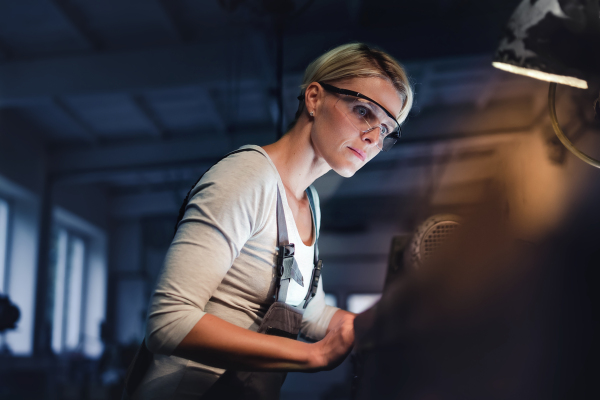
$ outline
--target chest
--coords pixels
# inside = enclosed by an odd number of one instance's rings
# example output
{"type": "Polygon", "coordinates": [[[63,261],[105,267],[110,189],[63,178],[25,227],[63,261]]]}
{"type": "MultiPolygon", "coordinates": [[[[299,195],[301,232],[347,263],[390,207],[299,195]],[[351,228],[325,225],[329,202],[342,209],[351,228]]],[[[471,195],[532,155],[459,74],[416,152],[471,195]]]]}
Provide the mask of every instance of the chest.
{"type": "Polygon", "coordinates": [[[298,200],[286,191],[288,204],[292,213],[299,234],[301,239],[306,246],[310,246],[313,241],[313,220],[309,202],[307,197],[301,200],[298,200]]]}

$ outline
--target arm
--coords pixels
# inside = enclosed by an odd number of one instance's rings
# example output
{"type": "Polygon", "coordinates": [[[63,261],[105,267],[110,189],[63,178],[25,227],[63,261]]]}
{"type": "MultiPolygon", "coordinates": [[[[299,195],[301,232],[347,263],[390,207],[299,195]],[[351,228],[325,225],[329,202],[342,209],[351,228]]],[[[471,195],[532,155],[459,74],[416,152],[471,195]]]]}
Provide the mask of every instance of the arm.
{"type": "Polygon", "coordinates": [[[343,325],[349,322],[349,323],[353,324],[354,319],[356,314],[340,309],[333,315],[333,316],[327,328],[326,334],[328,334],[332,331],[336,329],[341,325],[343,325]]]}
{"type": "Polygon", "coordinates": [[[266,219],[265,211],[274,203],[269,195],[275,188],[271,168],[266,159],[261,163],[263,156],[247,152],[230,156],[209,170],[193,190],[183,218],[165,257],[164,265],[151,298],[146,327],[146,344],[153,353],[171,355],[186,336],[207,314],[205,308],[249,238],[264,226],[266,219]]]}
{"type": "Polygon", "coordinates": [[[331,369],[340,364],[350,351],[354,341],[354,333],[353,322],[355,314],[325,305],[321,281],[316,296],[309,305],[304,315],[303,325],[305,331],[312,333],[319,338],[325,337],[322,341],[312,344],[275,336],[261,334],[236,326],[210,314],[204,315],[175,349],[174,355],[205,364],[227,369],[250,370],[314,371],[331,369]]]}
{"type": "Polygon", "coordinates": [[[325,305],[325,294],[322,287],[323,283],[323,277],[321,277],[316,295],[307,307],[303,317],[303,323],[302,332],[309,337],[320,341],[314,344],[317,348],[317,350],[326,361],[326,365],[321,368],[327,370],[333,369],[343,361],[350,352],[354,343],[354,327],[353,323],[355,314],[331,306],[325,305]]]}
{"type": "Polygon", "coordinates": [[[220,283],[249,237],[263,225],[260,212],[254,212],[256,204],[265,204],[264,193],[269,193],[270,188],[260,188],[261,182],[255,182],[265,176],[265,171],[237,168],[234,172],[216,168],[206,174],[199,186],[203,186],[201,194],[197,196],[193,194],[177,233],[167,253],[164,267],[151,300],[147,322],[146,343],[150,351],[159,354],[174,355],[217,367],[258,370],[287,370],[308,371],[328,368],[337,362],[337,352],[320,344],[308,344],[278,337],[263,335],[237,326],[205,312],[205,306],[220,283]],[[236,194],[228,197],[222,193],[236,194]],[[233,179],[240,181],[229,183],[233,179]]]}
{"type": "Polygon", "coordinates": [[[174,351],[174,355],[217,367],[244,370],[267,370],[308,371],[322,369],[327,363],[319,351],[318,346],[286,338],[262,334],[239,327],[207,313],[198,322],[181,342],[174,351]]]}
{"type": "Polygon", "coordinates": [[[205,364],[227,369],[231,368],[239,370],[304,371],[304,372],[333,369],[343,361],[351,350],[354,339],[354,333],[353,322],[355,314],[339,309],[334,315],[327,330],[327,335],[322,341],[312,344],[275,336],[265,335],[236,326],[209,314],[203,316],[176,348],[173,354],[177,356],[205,364]]]}
{"type": "Polygon", "coordinates": [[[354,327],[353,323],[355,314],[339,309],[332,318],[328,326],[326,337],[315,345],[320,345],[320,349],[325,359],[332,360],[324,369],[329,370],[334,368],[341,364],[351,351],[354,344],[354,327]]]}

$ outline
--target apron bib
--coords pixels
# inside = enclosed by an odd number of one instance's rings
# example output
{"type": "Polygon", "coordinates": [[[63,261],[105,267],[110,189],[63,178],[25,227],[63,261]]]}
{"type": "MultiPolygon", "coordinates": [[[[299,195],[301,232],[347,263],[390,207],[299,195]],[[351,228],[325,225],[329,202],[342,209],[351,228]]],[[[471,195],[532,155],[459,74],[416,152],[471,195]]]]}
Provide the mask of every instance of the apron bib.
{"type": "MultiPolygon", "coordinates": [[[[298,268],[294,258],[294,245],[289,243],[281,196],[278,187],[277,204],[278,250],[278,280],[276,300],[267,311],[261,323],[257,332],[264,334],[285,337],[296,340],[300,330],[303,312],[310,301],[315,295],[320,275],[322,264],[318,259],[317,237],[315,241],[314,264],[311,280],[305,299],[300,305],[295,307],[285,303],[289,281],[298,275],[294,269],[298,268]]],[[[288,372],[244,371],[227,370],[200,399],[205,400],[219,400],[223,399],[240,400],[278,400],[280,396],[280,391],[288,372]]],[[[314,204],[310,187],[307,191],[313,217],[313,223],[317,233],[314,204]]],[[[302,279],[301,275],[297,281],[302,279]]]]}

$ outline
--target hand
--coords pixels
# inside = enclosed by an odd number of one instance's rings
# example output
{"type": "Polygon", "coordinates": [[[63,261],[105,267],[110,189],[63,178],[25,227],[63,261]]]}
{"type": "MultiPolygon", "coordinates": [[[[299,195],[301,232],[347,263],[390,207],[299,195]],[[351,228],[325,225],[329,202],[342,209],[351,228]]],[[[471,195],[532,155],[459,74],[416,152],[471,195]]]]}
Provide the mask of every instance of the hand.
{"type": "Polygon", "coordinates": [[[343,361],[351,351],[354,343],[354,327],[353,322],[356,315],[339,309],[334,316],[328,327],[326,335],[324,339],[314,344],[317,355],[317,362],[322,370],[329,370],[333,369],[343,362],[343,361]]]}

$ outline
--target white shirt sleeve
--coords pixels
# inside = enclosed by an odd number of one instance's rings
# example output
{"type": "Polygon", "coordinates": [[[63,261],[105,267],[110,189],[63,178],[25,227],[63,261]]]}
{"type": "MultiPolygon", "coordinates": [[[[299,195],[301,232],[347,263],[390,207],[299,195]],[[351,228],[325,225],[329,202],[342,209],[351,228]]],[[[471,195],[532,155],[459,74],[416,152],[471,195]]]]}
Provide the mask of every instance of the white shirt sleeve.
{"type": "Polygon", "coordinates": [[[207,313],[203,310],[247,240],[266,222],[262,205],[266,203],[265,193],[275,189],[273,177],[265,173],[266,160],[244,164],[244,168],[234,168],[238,163],[233,162],[236,157],[264,157],[252,152],[244,152],[227,157],[207,172],[193,190],[183,218],[166,256],[163,269],[151,298],[146,327],[146,344],[151,351],[160,354],[171,355],[174,350],[200,319],[207,313]]]}
{"type": "Polygon", "coordinates": [[[308,337],[315,340],[320,340],[324,338],[328,326],[333,316],[340,308],[326,305],[325,300],[325,294],[323,290],[323,280],[321,275],[315,297],[310,301],[304,313],[302,322],[301,333],[308,337]]]}

